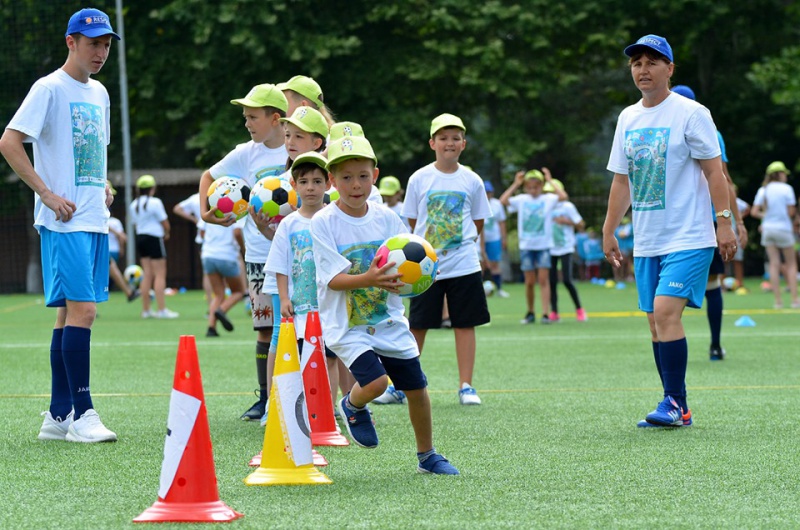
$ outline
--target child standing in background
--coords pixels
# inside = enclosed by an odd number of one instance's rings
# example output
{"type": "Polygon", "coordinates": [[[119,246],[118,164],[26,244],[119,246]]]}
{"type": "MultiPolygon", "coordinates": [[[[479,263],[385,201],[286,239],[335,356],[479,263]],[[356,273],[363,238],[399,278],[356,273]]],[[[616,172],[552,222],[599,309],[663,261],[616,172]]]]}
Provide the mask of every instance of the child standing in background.
{"type": "Polygon", "coordinates": [[[502,298],[509,298],[509,293],[502,289],[501,261],[503,257],[503,253],[507,248],[506,211],[500,200],[494,197],[494,187],[490,181],[484,181],[484,187],[492,215],[486,219],[481,236],[483,243],[482,259],[490,272],[492,281],[496,287],[496,295],[502,298]]]}
{"type": "MultiPolygon", "coordinates": [[[[572,256],[575,252],[575,230],[584,227],[584,222],[575,205],[568,200],[561,200],[552,212],[552,245],[550,249],[551,262],[550,273],[550,292],[551,312],[549,317],[552,322],[558,322],[560,318],[558,310],[558,296],[557,292],[558,280],[558,263],[561,262],[561,273],[563,282],[571,297],[576,309],[576,320],[582,322],[587,320],[587,315],[581,305],[577,290],[572,280],[572,256]]],[[[552,192],[556,189],[564,190],[563,184],[557,179],[551,179],[550,183],[545,184],[544,191],[548,193],[552,192]]]]}

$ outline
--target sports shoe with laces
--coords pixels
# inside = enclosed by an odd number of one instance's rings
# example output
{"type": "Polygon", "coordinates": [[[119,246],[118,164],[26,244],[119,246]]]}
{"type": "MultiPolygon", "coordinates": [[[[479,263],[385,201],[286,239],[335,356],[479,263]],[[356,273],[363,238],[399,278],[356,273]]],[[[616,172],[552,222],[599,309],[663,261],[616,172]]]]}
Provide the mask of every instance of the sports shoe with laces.
{"type": "Polygon", "coordinates": [[[522,324],[530,324],[535,323],[535,314],[531,312],[528,312],[524,318],[520,320],[521,325],[522,324]]]}
{"type": "Polygon", "coordinates": [[[174,319],[179,317],[179,313],[172,311],[167,308],[157,311],[153,316],[158,319],[174,319]]]}
{"type": "Polygon", "coordinates": [[[389,385],[384,393],[380,396],[374,399],[373,403],[382,405],[387,404],[404,404],[406,401],[406,396],[404,392],[396,389],[394,385],[389,385]]]}
{"type": "Polygon", "coordinates": [[[663,426],[683,426],[683,414],[681,409],[675,400],[672,396],[668,396],[660,402],[655,410],[648,414],[645,418],[647,422],[663,426]]]}
{"type": "Polygon", "coordinates": [[[362,447],[369,448],[377,447],[379,440],[368,408],[366,407],[359,411],[354,410],[347,406],[348,395],[342,398],[337,405],[341,415],[344,419],[344,423],[350,436],[356,444],[362,447]]]}
{"type": "Polygon", "coordinates": [[[496,292],[496,295],[501,298],[508,298],[510,297],[510,293],[502,289],[498,289],[496,292]]]}
{"type": "Polygon", "coordinates": [[[576,310],[576,320],[579,322],[584,322],[588,320],[588,317],[584,308],[581,308],[576,310]]]}
{"type": "Polygon", "coordinates": [[[215,328],[210,327],[207,329],[206,336],[207,337],[219,337],[219,334],[215,328]]]}
{"type": "Polygon", "coordinates": [[[141,312],[141,318],[146,319],[151,318],[155,318],[155,313],[151,310],[146,310],[141,312]]]}
{"type": "Polygon", "coordinates": [[[452,475],[459,475],[459,471],[455,467],[451,465],[447,459],[438,453],[435,453],[418,464],[417,471],[418,473],[429,474],[452,475]]]}
{"type": "Polygon", "coordinates": [[[117,435],[105,427],[94,409],[88,409],[79,419],[75,420],[69,425],[65,440],[71,442],[92,443],[117,441],[117,435]]]}
{"type": "Polygon", "coordinates": [[[640,420],[637,424],[637,428],[669,428],[688,427],[692,425],[692,414],[690,409],[687,413],[682,415],[682,424],[676,425],[660,425],[651,423],[646,420],[640,420]]]}
{"type": "Polygon", "coordinates": [[[459,400],[461,405],[481,405],[481,400],[476,391],[472,386],[465,382],[463,382],[461,388],[459,391],[459,400]]]}
{"type": "Polygon", "coordinates": [[[68,429],[73,420],[74,414],[72,410],[63,421],[58,417],[54,418],[49,411],[46,411],[41,414],[44,418],[42,425],[38,434],[38,440],[56,440],[61,441],[65,440],[68,429]]]}
{"type": "Polygon", "coordinates": [[[726,353],[723,347],[711,347],[709,351],[709,357],[711,361],[719,361],[724,360],[726,353]]]}
{"type": "Polygon", "coordinates": [[[221,324],[226,331],[233,331],[234,327],[232,323],[228,318],[225,312],[219,309],[217,309],[214,314],[216,318],[221,324]]]}
{"type": "MultiPolygon", "coordinates": [[[[266,409],[266,399],[262,400],[260,399],[252,405],[246,412],[241,415],[240,419],[244,421],[258,421],[265,415],[266,409]]],[[[258,388],[254,392],[256,396],[260,396],[258,388]]]]}
{"type": "Polygon", "coordinates": [[[551,312],[548,316],[549,319],[551,323],[555,323],[560,321],[560,315],[556,312],[551,312]]]}

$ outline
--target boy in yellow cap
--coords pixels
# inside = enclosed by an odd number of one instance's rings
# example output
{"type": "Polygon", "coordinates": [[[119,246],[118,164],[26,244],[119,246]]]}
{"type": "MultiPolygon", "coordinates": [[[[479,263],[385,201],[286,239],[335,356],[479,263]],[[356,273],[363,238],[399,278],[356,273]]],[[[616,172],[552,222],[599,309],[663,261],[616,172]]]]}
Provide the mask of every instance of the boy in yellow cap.
{"type": "Polygon", "coordinates": [[[320,112],[324,117],[329,127],[333,125],[335,120],[330,110],[324,102],[324,97],[323,92],[320,86],[313,78],[301,75],[296,75],[287,81],[277,85],[278,89],[283,91],[288,103],[287,115],[292,115],[297,108],[303,106],[309,106],[320,112]]]}
{"type": "Polygon", "coordinates": [[[328,151],[329,178],[337,187],[341,197],[313,217],[311,224],[321,322],[326,343],[345,363],[357,380],[350,393],[338,401],[338,408],[353,441],[362,447],[375,448],[379,441],[367,404],[386,390],[389,376],[407,396],[411,423],[414,431],[418,458],[418,472],[456,475],[459,471],[433,448],[431,409],[426,379],[419,361],[419,351],[404,314],[404,304],[397,294],[396,281],[401,275],[387,273],[392,263],[379,268],[374,257],[384,240],[406,230],[399,218],[388,209],[368,202],[370,190],[378,175],[377,159],[367,138],[354,136],[332,142],[328,151]]]}
{"type": "Polygon", "coordinates": [[[423,350],[427,330],[441,327],[445,296],[450,307],[458,307],[460,311],[449,314],[454,333],[460,385],[459,400],[462,405],[479,405],[481,401],[472,385],[476,348],[475,327],[488,323],[490,318],[482,281],[479,253],[476,247],[485,221],[491,214],[482,179],[475,173],[459,163],[459,157],[466,147],[466,129],[461,119],[451,114],[443,114],[433,119],[430,129],[429,146],[437,155],[434,162],[418,170],[409,178],[403,212],[415,234],[424,237],[436,250],[439,261],[439,270],[436,281],[430,289],[410,301],[410,325],[420,350],[423,350]]]}
{"type": "MultiPolygon", "coordinates": [[[[282,91],[273,84],[262,84],[254,86],[245,97],[231,100],[231,104],[241,107],[245,122],[245,126],[252,140],[237,146],[220,161],[202,174],[199,186],[201,217],[207,223],[229,226],[236,221],[235,216],[218,219],[209,208],[206,197],[208,189],[214,180],[222,176],[232,176],[244,179],[250,188],[261,178],[280,176],[286,168],[287,152],[284,146],[284,128],[280,120],[286,116],[288,103],[282,91]]],[[[245,246],[245,263],[251,307],[253,327],[257,334],[255,353],[258,384],[258,400],[240,418],[246,421],[259,421],[265,413],[267,398],[267,360],[277,308],[273,308],[272,297],[261,290],[265,279],[263,267],[268,255],[274,231],[270,231],[268,220],[261,216],[251,215],[246,218],[243,230],[245,246]]],[[[224,324],[225,315],[221,313],[217,317],[224,324]]]]}

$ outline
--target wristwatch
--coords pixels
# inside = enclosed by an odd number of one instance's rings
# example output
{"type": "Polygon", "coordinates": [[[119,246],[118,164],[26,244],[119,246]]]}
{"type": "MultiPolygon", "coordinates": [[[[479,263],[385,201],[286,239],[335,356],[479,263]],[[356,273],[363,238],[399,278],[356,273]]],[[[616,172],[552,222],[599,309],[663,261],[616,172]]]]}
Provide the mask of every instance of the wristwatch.
{"type": "Polygon", "coordinates": [[[727,219],[731,219],[732,215],[731,211],[729,209],[725,209],[721,211],[716,213],[716,217],[719,218],[721,217],[727,219]]]}

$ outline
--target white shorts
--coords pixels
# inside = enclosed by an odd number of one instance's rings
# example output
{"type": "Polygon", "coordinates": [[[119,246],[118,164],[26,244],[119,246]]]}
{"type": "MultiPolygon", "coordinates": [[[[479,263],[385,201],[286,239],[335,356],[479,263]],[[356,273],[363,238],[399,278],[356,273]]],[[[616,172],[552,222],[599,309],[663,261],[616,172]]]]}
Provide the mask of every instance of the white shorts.
{"type": "Polygon", "coordinates": [[[794,236],[791,231],[770,229],[764,229],[761,236],[761,245],[764,246],[774,245],[780,248],[786,248],[793,247],[795,243],[794,236]]]}

